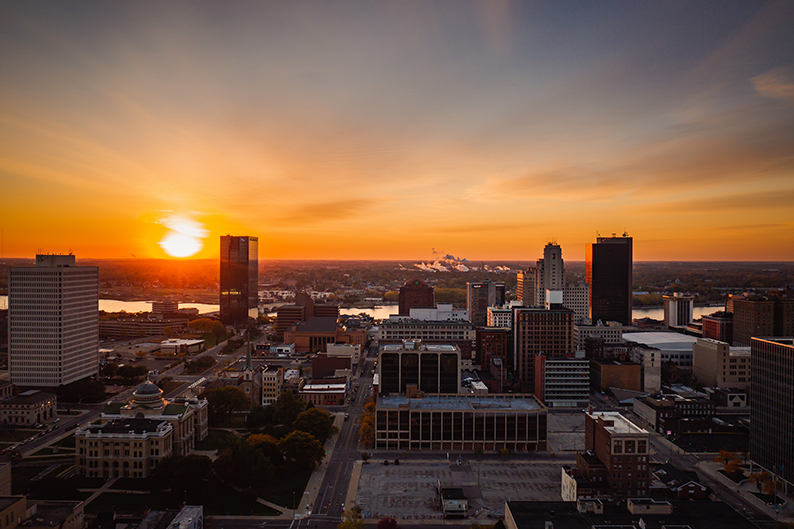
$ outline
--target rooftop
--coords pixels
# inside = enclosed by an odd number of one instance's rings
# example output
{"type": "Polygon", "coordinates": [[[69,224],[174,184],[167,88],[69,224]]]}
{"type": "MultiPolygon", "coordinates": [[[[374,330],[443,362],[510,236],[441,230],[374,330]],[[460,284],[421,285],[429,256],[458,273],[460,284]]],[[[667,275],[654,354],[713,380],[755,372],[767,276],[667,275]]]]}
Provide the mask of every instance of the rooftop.
{"type": "Polygon", "coordinates": [[[45,392],[37,390],[30,390],[10,398],[2,402],[5,404],[34,404],[48,400],[55,399],[55,394],[45,392]]]}
{"type": "Polygon", "coordinates": [[[636,333],[623,333],[623,339],[629,341],[657,348],[669,350],[682,350],[691,351],[692,345],[697,342],[697,338],[695,337],[674,332],[638,332],[636,333]]]}
{"type": "Polygon", "coordinates": [[[621,415],[620,412],[604,411],[594,411],[586,413],[588,416],[597,421],[600,418],[606,421],[612,421],[611,425],[605,426],[606,429],[613,433],[622,434],[644,434],[648,435],[648,431],[637,426],[621,415]]]}
{"type": "Polygon", "coordinates": [[[164,420],[141,418],[127,418],[115,420],[101,425],[92,425],[84,429],[90,433],[115,434],[126,434],[130,433],[139,434],[156,432],[161,425],[167,424],[164,420]]]}
{"type": "Polygon", "coordinates": [[[519,411],[542,410],[546,408],[531,395],[523,395],[516,398],[503,398],[492,396],[446,395],[427,395],[421,398],[410,399],[402,395],[389,395],[380,397],[378,401],[378,408],[397,408],[401,406],[406,406],[418,410],[447,410],[476,411],[480,410],[503,411],[519,411]]]}
{"type": "Polygon", "coordinates": [[[337,326],[337,317],[311,317],[305,322],[297,322],[294,326],[294,330],[297,332],[316,332],[335,333],[337,326]]]}

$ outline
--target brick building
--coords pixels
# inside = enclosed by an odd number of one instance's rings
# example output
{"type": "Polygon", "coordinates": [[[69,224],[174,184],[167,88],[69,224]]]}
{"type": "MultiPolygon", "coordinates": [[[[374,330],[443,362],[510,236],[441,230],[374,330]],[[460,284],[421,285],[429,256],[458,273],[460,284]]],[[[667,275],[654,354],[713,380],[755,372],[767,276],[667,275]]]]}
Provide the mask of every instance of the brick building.
{"type": "Polygon", "coordinates": [[[414,278],[406,282],[399,290],[399,310],[398,314],[404,316],[410,316],[410,308],[427,308],[435,306],[434,288],[420,278],[414,278]]]}

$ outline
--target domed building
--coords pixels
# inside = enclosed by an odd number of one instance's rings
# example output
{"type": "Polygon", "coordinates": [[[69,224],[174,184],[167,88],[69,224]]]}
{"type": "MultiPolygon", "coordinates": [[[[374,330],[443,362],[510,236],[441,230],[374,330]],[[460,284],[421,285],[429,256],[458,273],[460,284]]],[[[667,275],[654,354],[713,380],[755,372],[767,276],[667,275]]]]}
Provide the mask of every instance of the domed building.
{"type": "Polygon", "coordinates": [[[148,380],[136,388],[131,399],[127,404],[109,402],[102,411],[100,418],[102,424],[120,419],[139,418],[163,420],[169,423],[173,428],[173,456],[184,456],[194,450],[195,443],[205,438],[208,433],[208,403],[206,399],[190,398],[177,398],[172,401],[166,400],[163,396],[163,390],[148,380]]]}

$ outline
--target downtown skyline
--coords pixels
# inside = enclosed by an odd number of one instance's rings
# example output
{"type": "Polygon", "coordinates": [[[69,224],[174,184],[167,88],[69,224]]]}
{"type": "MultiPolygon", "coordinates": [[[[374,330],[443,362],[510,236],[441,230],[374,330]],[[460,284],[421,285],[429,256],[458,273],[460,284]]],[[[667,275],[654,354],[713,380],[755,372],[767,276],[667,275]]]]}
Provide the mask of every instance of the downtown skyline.
{"type": "Polygon", "coordinates": [[[483,2],[267,3],[154,3],[114,4],[5,2],[0,9],[0,165],[0,219],[4,257],[31,257],[39,250],[95,258],[168,257],[159,244],[170,230],[185,229],[205,243],[197,258],[217,259],[220,234],[259,236],[259,259],[433,259],[432,249],[474,260],[533,260],[547,241],[556,239],[568,260],[584,261],[585,246],[601,236],[627,231],[634,239],[634,260],[794,261],[794,5],[789,2],[615,3],[600,4],[483,2]]]}

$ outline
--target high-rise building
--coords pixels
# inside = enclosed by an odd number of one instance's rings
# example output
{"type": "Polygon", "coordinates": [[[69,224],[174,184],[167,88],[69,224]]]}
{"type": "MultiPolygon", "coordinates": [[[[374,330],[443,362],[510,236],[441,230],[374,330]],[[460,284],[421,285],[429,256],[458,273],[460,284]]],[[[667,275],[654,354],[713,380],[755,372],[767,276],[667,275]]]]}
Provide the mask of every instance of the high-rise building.
{"type": "Polygon", "coordinates": [[[74,255],[36,255],[35,267],[10,267],[9,272],[9,368],[11,381],[18,386],[36,386],[57,387],[98,374],[98,267],[76,266],[74,255]]]}
{"type": "Polygon", "coordinates": [[[692,321],[694,305],[694,296],[676,292],[672,295],[663,295],[664,311],[664,323],[668,328],[677,327],[686,327],[687,324],[692,321]]]}
{"type": "Polygon", "coordinates": [[[624,233],[622,237],[598,237],[596,243],[588,244],[586,254],[586,281],[590,286],[590,315],[593,323],[615,321],[628,325],[632,324],[632,284],[633,262],[633,240],[624,233]]]}
{"type": "Polygon", "coordinates": [[[435,306],[434,288],[424,281],[418,278],[413,278],[405,283],[399,290],[399,310],[398,314],[404,316],[410,316],[410,308],[430,308],[435,306]]]}
{"type": "Polygon", "coordinates": [[[505,284],[501,282],[482,281],[484,282],[467,282],[467,308],[470,320],[476,326],[487,326],[487,308],[490,306],[501,306],[505,304],[505,284]]]}
{"type": "Polygon", "coordinates": [[[592,451],[595,455],[607,468],[607,478],[610,484],[612,497],[648,496],[650,470],[649,432],[637,426],[617,412],[606,412],[589,412],[585,414],[585,450],[592,451]]]}
{"type": "Polygon", "coordinates": [[[544,257],[538,260],[537,263],[535,278],[535,299],[534,306],[539,307],[544,306],[546,290],[560,291],[564,290],[565,280],[564,263],[562,257],[562,251],[560,246],[555,243],[549,242],[544,248],[544,257]]]}
{"type": "Polygon", "coordinates": [[[752,338],[751,342],[750,379],[750,456],[753,461],[770,473],[786,482],[788,487],[794,486],[794,413],[791,408],[794,401],[794,338],[752,338]]]}
{"type": "Polygon", "coordinates": [[[533,267],[528,267],[525,271],[517,273],[517,300],[525,307],[531,307],[535,306],[535,278],[537,273],[537,269],[533,267]]]}
{"type": "Polygon", "coordinates": [[[461,385],[461,352],[455,345],[425,345],[419,340],[406,340],[402,345],[382,345],[379,354],[378,370],[380,387],[379,392],[384,395],[397,393],[402,394],[419,391],[429,394],[459,394],[461,385]]]}
{"type": "Polygon", "coordinates": [[[534,392],[535,376],[534,364],[536,355],[542,353],[551,358],[565,357],[570,354],[574,353],[573,330],[573,311],[558,305],[549,309],[541,308],[514,308],[513,320],[514,360],[514,368],[519,380],[534,392]]]}
{"type": "Polygon", "coordinates": [[[258,237],[221,235],[220,270],[220,318],[223,323],[229,325],[239,325],[247,323],[249,318],[256,318],[258,314],[258,237]]]}
{"type": "Polygon", "coordinates": [[[781,337],[794,336],[794,296],[790,290],[770,292],[768,296],[746,296],[741,299],[733,298],[733,344],[746,346],[750,344],[751,337],[781,337]]]}
{"type": "Polygon", "coordinates": [[[563,306],[574,311],[574,321],[575,325],[581,325],[589,322],[589,306],[590,286],[585,282],[581,282],[566,283],[563,293],[563,306]]]}

